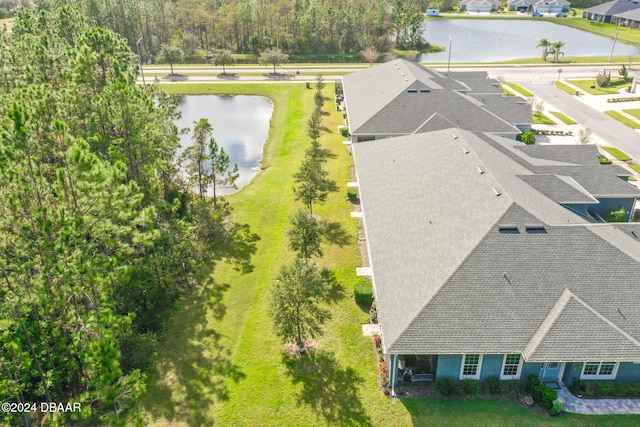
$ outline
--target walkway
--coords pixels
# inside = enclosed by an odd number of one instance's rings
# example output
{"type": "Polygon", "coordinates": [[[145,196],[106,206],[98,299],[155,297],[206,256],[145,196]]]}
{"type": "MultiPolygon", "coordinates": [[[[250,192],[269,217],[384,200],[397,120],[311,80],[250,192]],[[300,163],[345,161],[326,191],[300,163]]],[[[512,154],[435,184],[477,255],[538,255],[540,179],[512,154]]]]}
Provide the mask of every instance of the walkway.
{"type": "Polygon", "coordinates": [[[640,414],[640,399],[579,399],[569,392],[567,388],[563,386],[560,390],[557,390],[559,400],[563,401],[563,409],[567,412],[593,415],[616,414],[640,414]]]}

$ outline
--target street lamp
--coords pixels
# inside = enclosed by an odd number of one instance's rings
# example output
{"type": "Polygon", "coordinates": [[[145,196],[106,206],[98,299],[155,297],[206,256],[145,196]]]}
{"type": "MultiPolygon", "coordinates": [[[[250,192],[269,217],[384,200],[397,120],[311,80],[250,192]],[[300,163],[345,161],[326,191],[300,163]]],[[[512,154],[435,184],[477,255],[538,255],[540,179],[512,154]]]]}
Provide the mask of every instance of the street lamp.
{"type": "Polygon", "coordinates": [[[141,57],[140,53],[139,44],[143,39],[142,37],[136,42],[137,52],[138,54],[141,71],[142,78],[143,80],[143,84],[147,85],[146,84],[143,70],[143,66],[141,57]]]}
{"type": "Polygon", "coordinates": [[[451,50],[452,42],[452,38],[450,34],[449,37],[449,47],[448,58],[447,71],[447,75],[449,72],[450,68],[451,50]]]}
{"type": "Polygon", "coordinates": [[[618,22],[617,29],[615,35],[614,41],[612,47],[609,57],[608,62],[610,63],[612,59],[612,57],[617,40],[620,27],[620,26],[622,22],[620,22],[622,21],[618,22]]]}

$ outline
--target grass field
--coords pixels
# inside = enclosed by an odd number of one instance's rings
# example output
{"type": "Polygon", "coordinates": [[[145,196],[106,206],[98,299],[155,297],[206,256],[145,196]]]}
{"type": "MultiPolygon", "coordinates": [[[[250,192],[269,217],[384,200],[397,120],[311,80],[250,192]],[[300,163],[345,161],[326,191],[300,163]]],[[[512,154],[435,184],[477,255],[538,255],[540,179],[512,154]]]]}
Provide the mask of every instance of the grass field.
{"type": "Polygon", "coordinates": [[[558,81],[555,81],[554,84],[556,87],[572,95],[574,95],[576,91],[575,89],[562,82],[558,81]]]}
{"type": "Polygon", "coordinates": [[[625,109],[624,112],[640,120],[640,109],[625,109]]]}
{"type": "MultiPolygon", "coordinates": [[[[164,86],[165,90],[178,94],[251,94],[271,97],[275,107],[270,136],[265,148],[262,172],[246,187],[229,197],[235,221],[247,224],[259,237],[250,273],[242,274],[229,264],[221,262],[215,266],[214,281],[206,283],[185,297],[170,320],[168,331],[161,343],[148,389],[139,407],[146,425],[155,426],[336,426],[343,425],[366,426],[512,426],[634,426],[640,421],[639,416],[579,416],[569,414],[556,418],[538,416],[518,405],[495,401],[448,401],[428,399],[402,399],[394,405],[378,391],[375,360],[371,340],[362,336],[361,326],[369,317],[350,300],[351,288],[360,259],[355,238],[356,224],[349,214],[353,207],[344,199],[352,161],[336,131],[343,118],[328,101],[323,124],[332,132],[322,137],[321,143],[336,155],[326,167],[341,190],[331,195],[326,204],[315,207],[313,211],[332,226],[332,242],[324,245],[324,256],[319,262],[321,266],[331,268],[338,284],[328,305],[332,313],[323,338],[313,343],[314,351],[300,360],[285,356],[283,345],[273,333],[267,312],[270,288],[281,266],[293,258],[284,239],[289,217],[300,205],[292,199],[293,173],[301,162],[307,142],[306,122],[312,108],[314,91],[299,85],[242,84],[238,85],[184,85],[164,86]]],[[[327,84],[325,95],[330,96],[333,85],[327,84]]]]}
{"type": "Polygon", "coordinates": [[[599,147],[606,151],[617,159],[621,161],[627,161],[632,160],[630,156],[618,149],[613,147],[603,146],[599,147]]]}
{"type": "Polygon", "coordinates": [[[593,95],[607,95],[618,94],[621,89],[626,88],[631,86],[631,82],[626,82],[620,79],[616,80],[612,78],[611,85],[608,87],[599,87],[595,84],[596,80],[595,79],[586,79],[568,80],[568,82],[578,87],[582,90],[593,95]]]}
{"type": "Polygon", "coordinates": [[[528,97],[532,97],[535,95],[520,86],[510,82],[503,82],[502,84],[507,86],[512,89],[517,93],[521,94],[523,96],[528,97]]]}
{"type": "Polygon", "coordinates": [[[534,111],[533,116],[534,125],[535,124],[556,125],[556,122],[551,119],[543,113],[538,111],[534,111]]]}
{"type": "Polygon", "coordinates": [[[565,124],[570,125],[577,124],[577,122],[561,112],[553,111],[551,111],[548,113],[554,116],[560,120],[565,124]]]}
{"type": "Polygon", "coordinates": [[[608,110],[610,111],[605,111],[605,115],[606,114],[624,124],[634,129],[640,129],[640,123],[629,118],[620,113],[620,112],[612,110],[608,110]]]}
{"type": "Polygon", "coordinates": [[[630,164],[632,165],[628,165],[631,169],[638,173],[640,173],[640,164],[630,164]]]}

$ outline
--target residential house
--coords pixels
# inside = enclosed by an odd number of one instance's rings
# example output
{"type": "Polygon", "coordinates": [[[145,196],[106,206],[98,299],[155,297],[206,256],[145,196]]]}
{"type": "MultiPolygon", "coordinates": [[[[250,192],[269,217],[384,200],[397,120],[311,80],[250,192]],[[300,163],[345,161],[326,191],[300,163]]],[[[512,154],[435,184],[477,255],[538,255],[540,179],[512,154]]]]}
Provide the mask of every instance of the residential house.
{"type": "Polygon", "coordinates": [[[532,109],[521,97],[505,96],[499,87],[500,83],[487,77],[486,72],[458,72],[442,73],[402,59],[397,59],[347,75],[342,78],[345,101],[347,105],[349,130],[353,142],[359,142],[424,132],[453,127],[484,132],[514,138],[523,131],[530,130],[532,123],[532,109]]]}
{"type": "Polygon", "coordinates": [[[640,29],[640,7],[635,9],[614,15],[613,22],[620,24],[631,29],[640,29]]]}
{"type": "Polygon", "coordinates": [[[540,0],[535,3],[533,8],[535,12],[544,13],[557,13],[570,10],[570,2],[563,0],[540,0]]]}
{"type": "Polygon", "coordinates": [[[594,6],[583,10],[583,18],[593,21],[606,23],[610,23],[614,22],[614,16],[635,9],[640,8],[640,3],[636,0],[615,0],[609,2],[594,6]]]}
{"type": "MultiPolygon", "coordinates": [[[[596,146],[529,146],[488,132],[473,132],[452,126],[444,129],[352,144],[384,354],[389,362],[392,386],[411,379],[431,380],[446,376],[458,379],[482,379],[495,374],[506,380],[520,380],[532,373],[543,380],[571,383],[570,379],[640,381],[640,223],[603,223],[602,218],[609,210],[622,207],[631,213],[640,192],[626,181],[629,174],[623,167],[599,165],[596,146]]],[[[348,103],[349,114],[358,114],[357,108],[348,103]]]]}
{"type": "Polygon", "coordinates": [[[499,10],[500,0],[460,0],[459,6],[461,11],[467,10],[465,11],[472,13],[487,13],[499,10]]]}
{"type": "Polygon", "coordinates": [[[507,3],[508,10],[512,11],[527,12],[533,9],[533,5],[535,4],[536,0],[508,0],[507,3]]]}

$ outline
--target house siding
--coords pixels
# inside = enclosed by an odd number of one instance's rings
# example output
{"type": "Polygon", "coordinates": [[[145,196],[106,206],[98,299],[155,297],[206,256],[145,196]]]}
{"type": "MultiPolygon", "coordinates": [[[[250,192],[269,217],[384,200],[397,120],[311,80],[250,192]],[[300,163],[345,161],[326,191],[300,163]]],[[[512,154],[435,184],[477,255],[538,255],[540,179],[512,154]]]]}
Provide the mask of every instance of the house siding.
{"type": "MultiPolygon", "coordinates": [[[[616,377],[614,381],[619,382],[640,382],[640,362],[639,364],[628,362],[621,362],[617,371],[616,377]]],[[[565,368],[563,381],[567,385],[571,385],[573,378],[579,378],[581,374],[583,366],[583,362],[567,362],[565,368]]],[[[613,381],[611,380],[602,380],[605,381],[613,381]]]]}
{"type": "Polygon", "coordinates": [[[631,198],[598,198],[600,203],[597,205],[592,205],[591,209],[592,209],[604,218],[611,210],[616,209],[623,207],[627,212],[631,213],[634,209],[634,205],[635,199],[631,198]]]}
{"type": "MultiPolygon", "coordinates": [[[[439,355],[437,368],[436,377],[448,376],[457,379],[460,377],[460,372],[462,361],[462,355],[439,355]]],[[[481,367],[480,368],[480,381],[490,376],[500,376],[504,358],[504,354],[484,354],[481,367]]],[[[537,367],[535,373],[537,376],[541,364],[535,364],[537,367]]],[[[525,376],[524,372],[525,366],[528,364],[524,363],[521,378],[525,376]]]]}
{"type": "Polygon", "coordinates": [[[462,355],[439,355],[436,373],[436,378],[439,378],[448,376],[453,378],[458,379],[460,374],[460,369],[462,361],[462,355]]]}
{"type": "Polygon", "coordinates": [[[523,365],[521,373],[521,380],[525,380],[528,375],[531,374],[535,375],[537,377],[540,375],[540,371],[542,367],[543,363],[533,362],[524,362],[523,365]]]}

